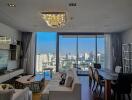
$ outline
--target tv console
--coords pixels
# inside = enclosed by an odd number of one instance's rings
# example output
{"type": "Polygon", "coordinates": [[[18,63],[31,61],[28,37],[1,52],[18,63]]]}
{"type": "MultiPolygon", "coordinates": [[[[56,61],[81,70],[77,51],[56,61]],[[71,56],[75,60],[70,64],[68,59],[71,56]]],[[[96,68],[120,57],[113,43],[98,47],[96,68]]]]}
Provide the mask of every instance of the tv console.
{"type": "Polygon", "coordinates": [[[12,78],[24,73],[24,69],[18,69],[16,70],[10,71],[2,75],[0,75],[0,83],[7,81],[10,79],[12,79],[12,78]]]}

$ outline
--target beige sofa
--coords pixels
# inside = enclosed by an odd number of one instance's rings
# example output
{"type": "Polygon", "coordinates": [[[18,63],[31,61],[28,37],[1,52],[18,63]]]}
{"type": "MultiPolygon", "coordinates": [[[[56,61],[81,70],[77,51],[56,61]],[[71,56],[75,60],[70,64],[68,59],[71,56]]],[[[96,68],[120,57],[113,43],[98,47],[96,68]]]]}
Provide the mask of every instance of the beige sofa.
{"type": "Polygon", "coordinates": [[[1,90],[0,91],[0,100],[32,100],[32,92],[28,89],[30,88],[26,88],[24,89],[17,89],[3,90],[5,91],[1,90]]]}
{"type": "Polygon", "coordinates": [[[59,76],[55,75],[55,76],[48,84],[42,93],[41,99],[44,100],[81,100],[81,84],[78,77],[76,73],[76,69],[72,69],[68,71],[67,74],[67,78],[72,75],[73,79],[72,86],[70,87],[59,85],[60,80],[59,76]]]}

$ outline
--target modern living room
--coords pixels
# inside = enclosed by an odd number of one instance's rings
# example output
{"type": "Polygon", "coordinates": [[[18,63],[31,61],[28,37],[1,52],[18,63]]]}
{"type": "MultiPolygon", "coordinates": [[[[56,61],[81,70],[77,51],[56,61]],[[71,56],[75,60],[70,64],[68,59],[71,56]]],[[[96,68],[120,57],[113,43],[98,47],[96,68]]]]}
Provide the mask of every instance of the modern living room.
{"type": "Polygon", "coordinates": [[[132,0],[116,0],[118,1],[113,0],[109,1],[103,0],[84,0],[80,1],[74,0],[69,1],[59,0],[55,1],[37,0],[0,0],[0,100],[70,100],[131,100],[132,98],[131,86],[132,80],[132,53],[131,55],[132,49],[132,12],[131,14],[132,6],[132,0]]]}

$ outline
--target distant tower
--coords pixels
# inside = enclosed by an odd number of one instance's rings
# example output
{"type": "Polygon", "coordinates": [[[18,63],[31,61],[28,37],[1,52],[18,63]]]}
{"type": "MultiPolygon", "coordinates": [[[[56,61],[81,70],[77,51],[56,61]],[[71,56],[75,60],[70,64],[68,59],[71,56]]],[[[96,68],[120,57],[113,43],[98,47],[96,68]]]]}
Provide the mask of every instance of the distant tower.
{"type": "Polygon", "coordinates": [[[89,59],[90,55],[88,53],[84,53],[84,59],[87,60],[89,59]]]}

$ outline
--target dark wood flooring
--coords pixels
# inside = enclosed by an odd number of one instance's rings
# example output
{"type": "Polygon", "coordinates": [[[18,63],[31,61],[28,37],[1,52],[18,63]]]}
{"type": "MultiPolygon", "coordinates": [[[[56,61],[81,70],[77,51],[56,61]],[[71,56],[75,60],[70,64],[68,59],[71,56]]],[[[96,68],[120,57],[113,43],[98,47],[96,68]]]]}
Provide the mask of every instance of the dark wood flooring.
{"type": "Polygon", "coordinates": [[[93,94],[89,88],[89,77],[87,76],[79,76],[81,84],[82,84],[82,92],[81,90],[82,96],[81,94],[82,98],[81,96],[82,99],[80,100],[101,100],[103,99],[98,97],[94,94],[93,96],[93,94]]]}
{"type": "Polygon", "coordinates": [[[81,94],[82,92],[82,98],[81,96],[82,100],[93,100],[92,96],[91,95],[91,91],[90,93],[89,87],[88,76],[79,76],[81,84],[82,84],[82,89],[81,94]]]}

